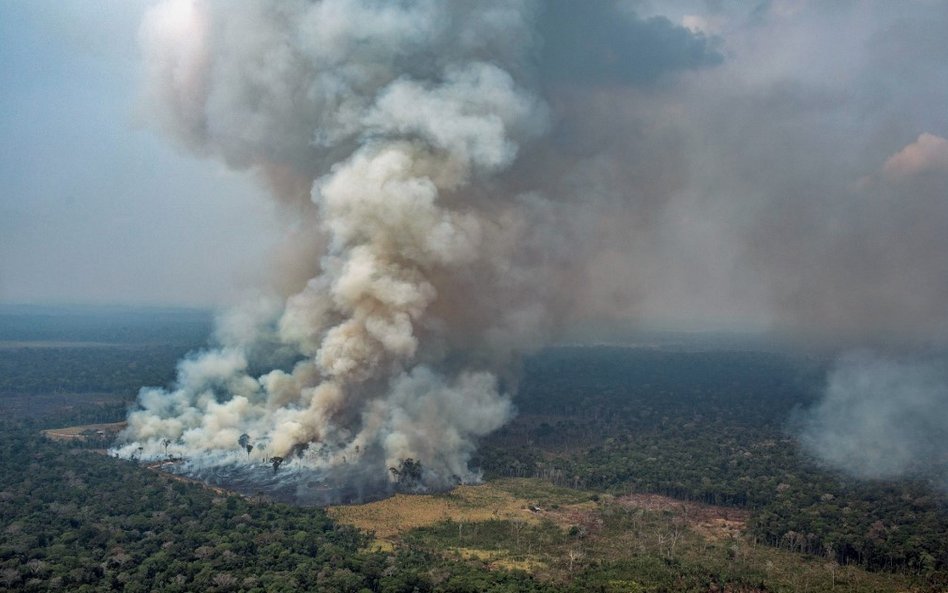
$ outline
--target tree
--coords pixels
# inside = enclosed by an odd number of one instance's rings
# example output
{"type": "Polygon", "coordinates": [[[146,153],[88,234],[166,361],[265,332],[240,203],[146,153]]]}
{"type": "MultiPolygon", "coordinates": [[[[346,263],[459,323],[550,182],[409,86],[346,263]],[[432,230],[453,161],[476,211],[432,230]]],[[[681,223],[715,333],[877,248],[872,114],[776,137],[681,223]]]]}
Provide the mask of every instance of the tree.
{"type": "Polygon", "coordinates": [[[389,470],[395,478],[397,489],[405,489],[410,490],[417,489],[421,484],[423,473],[422,463],[411,458],[407,458],[400,461],[398,467],[390,467],[389,470]]]}

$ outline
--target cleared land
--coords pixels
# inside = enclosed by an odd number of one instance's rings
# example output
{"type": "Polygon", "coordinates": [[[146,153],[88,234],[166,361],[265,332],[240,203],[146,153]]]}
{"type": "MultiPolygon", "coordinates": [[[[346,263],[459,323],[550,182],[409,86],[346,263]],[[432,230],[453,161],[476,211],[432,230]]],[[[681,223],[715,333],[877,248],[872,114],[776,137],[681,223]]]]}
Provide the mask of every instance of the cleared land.
{"type": "Polygon", "coordinates": [[[534,479],[502,479],[479,485],[461,485],[450,492],[430,495],[398,494],[388,499],[360,505],[341,505],[328,508],[329,515],[340,521],[374,533],[377,540],[392,543],[410,530],[449,521],[462,524],[496,520],[521,522],[534,525],[549,521],[561,528],[577,526],[594,526],[598,509],[604,505],[612,505],[658,513],[671,514],[679,518],[689,527],[710,538],[718,540],[741,535],[750,513],[745,510],[688,502],[653,494],[633,494],[617,497],[555,487],[534,479]]]}
{"type": "Polygon", "coordinates": [[[85,441],[91,438],[111,438],[126,427],[126,422],[91,424],[60,428],[43,430],[42,433],[48,438],[59,441],[85,441]]]}
{"type": "Polygon", "coordinates": [[[434,525],[442,522],[471,523],[495,520],[516,521],[537,525],[546,517],[559,525],[569,526],[572,513],[585,513],[596,507],[589,499],[589,495],[552,487],[542,490],[523,488],[529,480],[508,479],[477,485],[461,485],[450,492],[430,495],[398,494],[388,499],[361,505],[344,505],[327,508],[328,513],[337,520],[374,533],[378,542],[390,545],[401,535],[413,529],[434,525]],[[557,505],[556,510],[550,509],[550,505],[557,505]],[[537,496],[525,496],[531,492],[537,496]]]}
{"type": "Polygon", "coordinates": [[[330,507],[327,512],[337,520],[376,534],[373,546],[384,550],[404,546],[422,548],[457,560],[482,563],[490,569],[523,570],[544,580],[563,583],[592,574],[611,574],[609,579],[595,583],[605,591],[645,591],[662,582],[677,582],[686,590],[689,582],[708,583],[708,590],[753,591],[858,591],[885,592],[914,590],[907,579],[895,574],[870,573],[854,566],[842,566],[823,558],[803,555],[758,544],[745,534],[748,511],[683,501],[653,494],[631,494],[618,497],[557,487],[538,479],[502,479],[475,486],[461,486],[449,493],[426,495],[401,495],[368,504],[330,507]],[[744,582],[744,587],[716,589],[714,583],[744,582]]]}
{"type": "Polygon", "coordinates": [[[748,510],[683,501],[656,494],[630,494],[616,498],[615,502],[620,505],[635,509],[641,509],[653,512],[665,513],[669,512],[680,517],[692,529],[709,539],[718,541],[730,538],[740,538],[751,515],[748,510]]]}

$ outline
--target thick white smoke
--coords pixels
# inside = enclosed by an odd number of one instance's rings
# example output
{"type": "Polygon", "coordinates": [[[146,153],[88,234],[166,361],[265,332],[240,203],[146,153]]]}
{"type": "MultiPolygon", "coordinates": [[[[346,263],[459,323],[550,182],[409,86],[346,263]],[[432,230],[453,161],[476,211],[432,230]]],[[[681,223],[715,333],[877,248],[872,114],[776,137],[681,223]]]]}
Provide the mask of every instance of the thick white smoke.
{"type": "MultiPolygon", "coordinates": [[[[278,472],[284,484],[297,466],[376,487],[403,458],[421,459],[430,486],[476,477],[466,468],[474,443],[511,415],[509,363],[517,352],[544,343],[562,322],[616,317],[774,324],[774,328],[841,336],[844,341],[943,334],[946,321],[946,124],[942,115],[948,91],[941,72],[948,10],[934,5],[842,7],[805,2],[796,10],[701,3],[706,17],[683,16],[691,31],[660,17],[640,18],[648,3],[517,0],[168,0],[151,8],[141,29],[145,63],[144,117],[192,153],[258,174],[277,198],[288,225],[284,244],[273,261],[273,291],[225,313],[215,333],[220,347],[184,360],[172,390],[144,389],[130,421],[121,455],[186,455],[193,469],[247,466],[275,457],[293,458],[278,472]],[[237,445],[245,433],[254,445],[249,454],[237,445]]],[[[931,434],[928,419],[944,409],[940,388],[920,390],[917,371],[881,362],[879,371],[864,361],[865,386],[848,361],[832,376],[824,405],[813,411],[808,437],[813,450],[861,475],[890,475],[904,460],[899,443],[915,456],[943,452],[907,438],[873,448],[871,434],[931,434]],[[875,386],[883,383],[915,406],[902,411],[875,386]]]]}
{"type": "MultiPolygon", "coordinates": [[[[389,477],[388,469],[411,457],[422,462],[422,482],[433,487],[477,478],[467,465],[477,439],[507,422],[513,410],[491,370],[504,355],[475,354],[502,329],[500,294],[472,284],[474,269],[495,277],[516,273],[510,227],[495,219],[525,200],[491,187],[491,179],[513,162],[521,146],[543,134],[548,120],[546,105],[514,78],[532,44],[499,42],[525,33],[533,11],[531,2],[479,3],[475,11],[464,2],[250,1],[237,4],[172,0],[152,8],[142,28],[148,69],[147,103],[164,130],[196,151],[263,173],[281,198],[295,204],[301,220],[315,228],[300,235],[323,250],[318,262],[308,256],[312,277],[282,303],[268,299],[246,305],[225,316],[217,333],[222,346],[182,361],[174,389],[143,389],[138,410],[130,414],[119,455],[158,458],[170,453],[185,456],[193,468],[260,463],[279,457],[330,476],[355,465],[389,477]],[[472,332],[469,315],[453,313],[468,307],[476,313],[498,312],[498,319],[472,332]],[[465,364],[450,364],[466,335],[471,341],[465,364]],[[282,367],[267,371],[268,357],[284,360],[282,367]],[[307,196],[298,196],[299,187],[311,187],[307,196]],[[473,292],[457,292],[457,286],[472,286],[473,292]]],[[[534,334],[542,319],[528,310],[523,334],[534,334]]]]}

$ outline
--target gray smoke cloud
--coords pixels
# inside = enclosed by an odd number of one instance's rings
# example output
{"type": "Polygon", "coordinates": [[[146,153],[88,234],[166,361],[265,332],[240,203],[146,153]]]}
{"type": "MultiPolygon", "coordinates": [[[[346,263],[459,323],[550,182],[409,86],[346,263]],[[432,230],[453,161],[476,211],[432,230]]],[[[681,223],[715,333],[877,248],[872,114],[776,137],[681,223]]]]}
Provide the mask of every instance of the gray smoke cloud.
{"type": "MultiPolygon", "coordinates": [[[[156,459],[172,453],[188,458],[186,470],[209,479],[233,473],[237,483],[268,461],[283,459],[286,474],[307,470],[334,480],[395,480],[388,470],[408,458],[421,461],[423,486],[438,487],[479,478],[467,465],[478,439],[504,424],[514,411],[500,379],[516,353],[542,343],[569,308],[571,274],[584,259],[562,242],[562,232],[578,232],[570,223],[578,199],[533,189],[528,178],[513,168],[524,148],[534,146],[554,126],[555,114],[542,89],[559,83],[557,62],[575,57],[537,34],[537,27],[573,26],[563,16],[585,13],[563,2],[548,14],[539,3],[518,0],[391,3],[363,0],[207,2],[172,0],[153,7],[141,28],[146,60],[145,112],[167,133],[194,152],[261,175],[285,208],[293,230],[289,246],[275,295],[248,301],[222,316],[216,336],[221,346],[183,360],[173,389],[143,389],[117,454],[156,459]]],[[[720,61],[706,40],[660,18],[645,22],[630,14],[626,19],[639,46],[661,49],[669,57],[636,79],[654,81],[662,72],[703,67],[720,61]],[[689,46],[683,55],[670,51],[683,41],[689,46]]],[[[615,59],[594,45],[582,60],[592,66],[615,59]]],[[[595,75],[605,84],[624,71],[614,65],[595,75]]],[[[592,23],[608,22],[602,5],[589,12],[592,23]]],[[[635,47],[618,55],[627,61],[635,47]]]]}
{"type": "Polygon", "coordinates": [[[511,361],[578,322],[639,319],[696,323],[704,327],[752,325],[861,343],[882,337],[924,341],[943,334],[948,317],[948,275],[941,256],[948,248],[948,140],[945,25],[948,9],[938,4],[768,2],[751,9],[743,3],[663,2],[668,19],[651,2],[276,0],[219,1],[171,0],[152,7],[141,29],[145,63],[143,117],[193,154],[257,173],[281,204],[287,231],[263,293],[221,316],[216,348],[182,362],[175,387],[143,390],[119,453],[159,457],[173,451],[188,456],[194,472],[248,463],[234,443],[245,433],[256,443],[248,458],[257,465],[274,456],[299,459],[281,469],[305,468],[331,475],[378,476],[407,456],[421,460],[431,487],[478,478],[466,465],[477,440],[510,418],[511,361]]]}
{"type": "Polygon", "coordinates": [[[903,361],[882,357],[866,352],[859,352],[842,357],[828,376],[824,399],[802,416],[801,440],[805,448],[832,466],[860,478],[889,479],[911,476],[931,479],[942,489],[948,490],[948,460],[945,443],[948,438],[948,367],[937,361],[903,361]]]}

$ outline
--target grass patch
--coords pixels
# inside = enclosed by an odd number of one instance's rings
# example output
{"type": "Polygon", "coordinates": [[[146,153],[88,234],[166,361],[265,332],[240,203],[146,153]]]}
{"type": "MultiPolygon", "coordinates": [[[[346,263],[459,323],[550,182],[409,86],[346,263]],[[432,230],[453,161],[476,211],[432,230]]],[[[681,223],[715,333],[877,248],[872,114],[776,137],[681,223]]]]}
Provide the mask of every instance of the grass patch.
{"type": "Polygon", "coordinates": [[[466,523],[513,519],[529,522],[536,522],[540,519],[528,509],[529,502],[513,495],[500,484],[461,485],[450,492],[431,495],[414,495],[398,494],[388,499],[360,505],[343,505],[330,507],[326,510],[334,519],[374,533],[378,540],[394,542],[397,536],[416,528],[424,527],[447,521],[466,523]]]}
{"type": "Polygon", "coordinates": [[[570,590],[637,591],[671,590],[676,591],[840,591],[873,593],[926,590],[909,577],[886,573],[875,573],[754,543],[742,532],[746,512],[648,495],[616,497],[557,487],[537,479],[503,479],[476,486],[462,486],[450,492],[431,495],[401,495],[371,504],[333,507],[328,512],[336,519],[376,533],[376,545],[386,548],[402,546],[425,549],[451,558],[482,563],[490,569],[524,571],[546,581],[558,583],[570,590]]]}
{"type": "Polygon", "coordinates": [[[56,441],[85,440],[90,437],[112,438],[127,426],[127,422],[123,422],[91,424],[52,429],[46,429],[41,432],[46,437],[56,441]]]}

